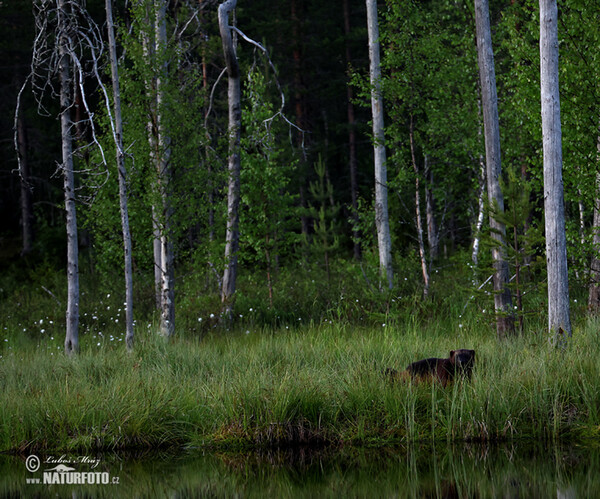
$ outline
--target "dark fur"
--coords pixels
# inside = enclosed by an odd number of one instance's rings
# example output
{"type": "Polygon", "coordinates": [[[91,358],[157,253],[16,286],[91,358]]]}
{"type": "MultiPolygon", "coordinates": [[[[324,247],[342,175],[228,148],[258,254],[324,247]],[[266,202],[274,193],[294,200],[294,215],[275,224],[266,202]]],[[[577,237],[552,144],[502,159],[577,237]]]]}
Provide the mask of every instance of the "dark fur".
{"type": "Polygon", "coordinates": [[[399,372],[393,368],[388,368],[384,371],[385,375],[394,380],[407,379],[418,380],[433,379],[441,382],[444,387],[458,376],[463,377],[468,380],[471,376],[475,358],[475,350],[461,349],[451,351],[449,358],[428,358],[409,364],[405,371],[399,372]]]}

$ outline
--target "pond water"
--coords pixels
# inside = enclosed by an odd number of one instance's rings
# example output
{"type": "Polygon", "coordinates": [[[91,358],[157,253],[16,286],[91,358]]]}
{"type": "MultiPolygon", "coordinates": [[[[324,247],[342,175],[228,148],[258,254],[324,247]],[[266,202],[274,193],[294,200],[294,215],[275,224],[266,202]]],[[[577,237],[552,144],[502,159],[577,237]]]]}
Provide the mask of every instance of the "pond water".
{"type": "Polygon", "coordinates": [[[377,449],[351,448],[293,448],[247,453],[203,452],[199,450],[140,454],[24,456],[0,456],[0,497],[163,497],[176,498],[199,497],[255,497],[259,498],[296,497],[326,497],[509,498],[585,498],[600,497],[600,449],[599,445],[543,447],[524,442],[491,446],[479,444],[439,444],[377,449]],[[72,484],[79,480],[94,483],[72,484]]]}

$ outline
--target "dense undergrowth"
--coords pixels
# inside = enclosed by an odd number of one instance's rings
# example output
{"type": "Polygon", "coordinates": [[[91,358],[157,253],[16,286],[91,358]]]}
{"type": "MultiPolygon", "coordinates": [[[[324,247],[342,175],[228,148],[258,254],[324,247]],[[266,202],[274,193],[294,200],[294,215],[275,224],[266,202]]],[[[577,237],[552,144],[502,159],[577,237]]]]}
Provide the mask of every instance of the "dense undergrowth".
{"type": "Polygon", "coordinates": [[[180,279],[179,325],[175,339],[168,343],[158,335],[150,300],[138,289],[135,352],[124,351],[122,294],[92,280],[83,284],[81,312],[81,355],[71,358],[63,356],[64,316],[63,276],[47,269],[8,287],[2,284],[0,370],[0,451],[115,449],[180,445],[235,448],[300,444],[355,444],[372,446],[422,440],[496,440],[521,438],[554,439],[597,437],[600,432],[600,345],[597,322],[579,315],[570,344],[562,351],[549,346],[546,335],[541,292],[530,294],[524,334],[501,342],[494,333],[491,296],[471,295],[468,276],[462,276],[451,264],[439,275],[427,300],[419,296],[416,276],[401,281],[393,293],[381,294],[361,271],[349,278],[348,268],[338,268],[327,282],[311,277],[311,268],[282,272],[276,284],[273,306],[267,306],[258,274],[241,281],[234,323],[219,322],[218,303],[205,280],[188,275],[180,279]],[[474,380],[444,388],[435,384],[390,383],[381,373],[387,366],[401,369],[412,361],[429,356],[445,356],[455,348],[473,348],[477,353],[474,380]]]}

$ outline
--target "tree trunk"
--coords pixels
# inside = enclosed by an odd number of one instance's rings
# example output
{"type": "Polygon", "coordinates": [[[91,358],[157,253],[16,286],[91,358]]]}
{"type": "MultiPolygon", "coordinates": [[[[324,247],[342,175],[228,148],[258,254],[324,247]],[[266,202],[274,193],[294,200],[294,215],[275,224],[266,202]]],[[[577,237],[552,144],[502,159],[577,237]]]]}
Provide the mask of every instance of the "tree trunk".
{"type": "MultiPolygon", "coordinates": [[[[347,109],[348,131],[349,157],[349,165],[351,196],[351,215],[353,222],[353,240],[354,258],[360,261],[362,253],[360,241],[358,206],[357,156],[356,155],[356,132],[355,115],[353,101],[354,98],[352,85],[347,84],[347,109]]],[[[352,62],[350,48],[350,43],[349,39],[351,33],[349,4],[348,0],[344,0],[343,4],[344,16],[344,28],[346,40],[345,49],[346,65],[349,67],[352,62]]]]}
{"type": "Polygon", "coordinates": [[[549,331],[555,344],[560,345],[565,339],[565,334],[570,337],[571,333],[565,224],[565,216],[562,174],[562,156],[558,64],[558,35],[557,22],[558,12],[556,0],[540,0],[540,58],[541,104],[544,170],[544,201],[546,248],[548,283],[548,299],[549,331]]]}
{"type": "MultiPolygon", "coordinates": [[[[600,172],[596,173],[596,193],[594,201],[593,220],[593,242],[592,246],[593,254],[590,267],[590,278],[588,302],[588,307],[591,313],[598,315],[600,312],[600,258],[598,255],[600,251],[600,172]]],[[[597,162],[600,163],[600,134],[597,138],[597,162]]]]}
{"type": "Polygon", "coordinates": [[[436,258],[437,260],[439,244],[439,236],[438,229],[435,218],[435,202],[433,192],[433,187],[434,181],[433,172],[430,167],[429,163],[429,159],[426,154],[424,157],[424,176],[426,180],[425,199],[426,197],[426,217],[428,241],[429,246],[430,266],[436,258]]]}
{"type": "Polygon", "coordinates": [[[415,175],[415,215],[418,243],[423,279],[424,287],[423,292],[424,296],[427,296],[429,291],[430,280],[426,256],[425,251],[421,213],[420,204],[420,173],[416,161],[414,142],[414,133],[413,118],[411,113],[409,136],[411,157],[413,168],[415,175]]]}
{"type": "Polygon", "coordinates": [[[68,22],[66,18],[66,0],[58,0],[58,44],[60,63],[60,93],[62,149],[62,165],[64,184],[67,240],[67,264],[68,290],[66,322],[65,353],[69,355],[79,352],[78,330],[79,318],[79,285],[78,262],[78,238],[76,213],[74,169],[72,149],[72,133],[73,125],[70,114],[73,101],[71,82],[69,43],[68,22]]]}
{"type": "Polygon", "coordinates": [[[483,109],[487,173],[488,196],[490,204],[494,209],[490,211],[490,225],[491,235],[496,244],[492,249],[492,256],[494,268],[494,299],[496,316],[497,336],[502,338],[515,332],[511,293],[509,287],[509,270],[504,248],[505,248],[506,232],[505,225],[494,216],[494,210],[500,215],[504,213],[504,201],[500,186],[501,166],[500,136],[494,63],[489,16],[488,0],[475,0],[475,10],[478,57],[483,109]]]}
{"type": "Polygon", "coordinates": [[[34,217],[33,213],[32,192],[31,190],[29,166],[27,154],[27,138],[26,129],[22,112],[19,112],[17,119],[17,134],[19,161],[19,169],[21,189],[21,214],[22,236],[22,247],[21,256],[29,254],[33,248],[33,241],[34,237],[33,226],[34,217]]]}
{"type": "Polygon", "coordinates": [[[153,204],[152,209],[153,258],[154,278],[155,300],[155,304],[158,311],[161,311],[161,306],[162,300],[161,296],[162,268],[161,237],[159,206],[153,204]]]}
{"type": "Polygon", "coordinates": [[[157,165],[158,169],[158,183],[162,212],[159,219],[158,228],[160,232],[160,264],[161,276],[160,287],[161,333],[168,338],[173,335],[175,330],[174,275],[173,262],[174,264],[173,245],[171,239],[171,219],[172,213],[170,197],[171,193],[170,150],[170,139],[167,133],[164,121],[165,105],[164,87],[167,76],[167,60],[165,53],[167,43],[166,30],[166,12],[167,0],[155,0],[156,13],[155,28],[155,50],[158,55],[158,59],[162,64],[156,82],[157,165]]]}
{"type": "Polygon", "coordinates": [[[240,191],[240,141],[241,119],[241,98],[239,69],[236,52],[229,25],[229,14],[236,6],[237,0],[227,0],[220,5],[218,11],[219,27],[228,75],[228,95],[229,117],[228,131],[229,137],[229,148],[228,169],[229,173],[228,190],[228,211],[225,254],[225,267],[221,295],[223,310],[226,316],[231,317],[236,286],[237,268],[237,256],[239,245],[239,213],[240,191]]]}
{"type": "Polygon", "coordinates": [[[112,9],[112,0],[106,0],[105,5],[106,10],[109,45],[109,53],[111,66],[113,93],[114,121],[114,138],[116,149],[117,164],[119,187],[119,195],[123,242],[124,256],[125,284],[126,338],[126,345],[128,350],[132,350],[134,338],[133,321],[133,288],[132,265],[132,248],[128,212],[127,175],[124,159],[123,142],[123,126],[121,110],[120,92],[116,46],[112,9]]]}
{"type": "MultiPolygon", "coordinates": [[[[479,154],[479,166],[478,183],[479,187],[478,194],[478,213],[473,237],[472,252],[471,257],[474,267],[477,267],[481,236],[481,230],[484,222],[485,208],[486,178],[486,166],[483,154],[479,154]]],[[[478,135],[480,138],[482,134],[481,129],[481,124],[478,125],[478,135]]]]}
{"type": "Polygon", "coordinates": [[[379,32],[376,0],[366,0],[370,67],[371,99],[374,145],[375,193],[375,209],[380,267],[380,276],[386,279],[388,288],[393,289],[393,273],[391,257],[391,241],[389,225],[387,193],[387,177],[383,111],[383,102],[381,86],[381,78],[379,32]]]}
{"type": "MultiPolygon", "coordinates": [[[[161,238],[160,217],[161,209],[156,199],[152,200],[152,224],[153,258],[155,303],[156,308],[160,313],[162,300],[161,295],[162,277],[161,238]]],[[[146,125],[149,147],[149,160],[157,172],[160,170],[158,163],[160,157],[157,145],[157,131],[155,125],[157,121],[157,103],[156,88],[154,80],[146,79],[144,83],[147,95],[149,96],[150,101],[148,113],[149,116],[146,125]]],[[[147,65],[153,68],[155,59],[156,49],[155,44],[151,41],[151,37],[146,30],[142,30],[141,35],[141,39],[143,55],[147,65]]],[[[145,3],[145,16],[144,23],[146,28],[156,32],[155,22],[156,18],[152,18],[150,6],[153,5],[154,0],[138,0],[143,6],[145,3]]]]}

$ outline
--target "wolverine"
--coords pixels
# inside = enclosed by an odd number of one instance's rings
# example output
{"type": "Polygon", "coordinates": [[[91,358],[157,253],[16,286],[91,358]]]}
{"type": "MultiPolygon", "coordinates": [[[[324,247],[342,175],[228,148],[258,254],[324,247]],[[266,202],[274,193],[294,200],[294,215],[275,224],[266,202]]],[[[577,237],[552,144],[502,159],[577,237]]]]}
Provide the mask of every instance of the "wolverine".
{"type": "Polygon", "coordinates": [[[392,368],[386,368],[385,374],[395,380],[402,379],[411,379],[417,381],[432,379],[439,381],[444,386],[451,382],[457,377],[461,377],[468,380],[471,376],[474,364],[475,356],[475,350],[463,349],[451,350],[449,358],[429,358],[417,361],[408,365],[405,371],[399,372],[392,368]]]}

